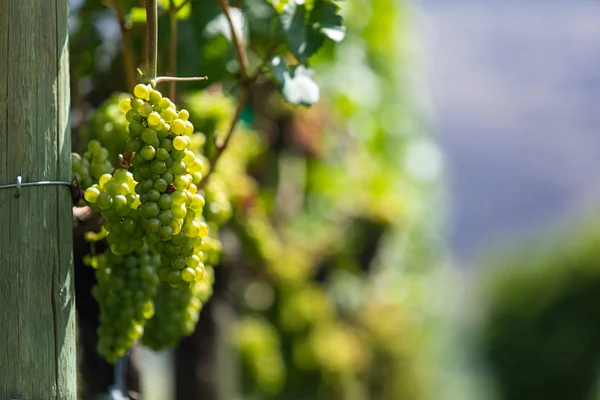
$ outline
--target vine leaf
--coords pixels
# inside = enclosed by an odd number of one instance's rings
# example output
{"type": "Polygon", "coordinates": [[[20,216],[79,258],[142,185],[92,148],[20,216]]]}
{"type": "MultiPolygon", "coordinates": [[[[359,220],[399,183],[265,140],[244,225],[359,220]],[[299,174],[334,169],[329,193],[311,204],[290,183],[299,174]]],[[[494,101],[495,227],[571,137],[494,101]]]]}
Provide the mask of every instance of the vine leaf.
{"type": "Polygon", "coordinates": [[[292,104],[309,106],[318,102],[320,95],[320,91],[319,87],[312,78],[313,71],[309,68],[303,65],[298,65],[288,68],[282,57],[275,57],[269,61],[269,68],[275,81],[279,86],[281,94],[285,100],[292,104]]]}
{"type": "Polygon", "coordinates": [[[312,8],[308,10],[303,0],[290,0],[283,8],[282,12],[279,16],[279,21],[288,43],[290,50],[299,62],[305,63],[309,58],[319,50],[326,40],[331,40],[337,42],[343,40],[345,33],[342,17],[338,14],[339,10],[339,6],[326,0],[315,0],[312,8]]]}
{"type": "Polygon", "coordinates": [[[132,7],[130,11],[129,17],[130,21],[134,24],[142,24],[146,22],[146,11],[144,7],[132,7]]]}
{"type": "Polygon", "coordinates": [[[317,1],[314,6],[310,14],[310,21],[315,30],[316,30],[325,37],[335,42],[339,42],[343,40],[345,36],[345,27],[344,27],[342,18],[338,13],[340,7],[335,4],[324,1],[317,1]]]}
{"type": "MultiPolygon", "coordinates": [[[[181,20],[189,18],[191,11],[191,2],[186,0],[173,0],[173,4],[176,9],[180,8],[177,12],[176,17],[181,20]]],[[[158,4],[162,8],[169,11],[171,4],[171,0],[159,0],[158,4]]]]}
{"type": "Polygon", "coordinates": [[[243,0],[242,9],[248,21],[249,35],[252,42],[258,40],[263,41],[269,44],[273,42],[277,42],[281,40],[278,35],[279,31],[278,13],[272,4],[266,0],[243,0]]]}

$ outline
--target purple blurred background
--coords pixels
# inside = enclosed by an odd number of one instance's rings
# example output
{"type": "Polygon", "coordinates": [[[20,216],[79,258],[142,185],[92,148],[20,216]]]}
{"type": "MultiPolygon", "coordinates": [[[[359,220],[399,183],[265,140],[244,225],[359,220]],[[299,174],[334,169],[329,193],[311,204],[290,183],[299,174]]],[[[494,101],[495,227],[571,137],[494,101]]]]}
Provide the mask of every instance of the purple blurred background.
{"type": "Polygon", "coordinates": [[[459,259],[467,263],[482,249],[493,247],[509,238],[514,242],[521,236],[544,230],[592,205],[600,198],[600,27],[600,1],[523,0],[515,1],[422,0],[419,4],[425,16],[423,26],[426,34],[429,69],[429,84],[433,99],[436,133],[446,155],[453,203],[451,208],[452,248],[459,259]]]}

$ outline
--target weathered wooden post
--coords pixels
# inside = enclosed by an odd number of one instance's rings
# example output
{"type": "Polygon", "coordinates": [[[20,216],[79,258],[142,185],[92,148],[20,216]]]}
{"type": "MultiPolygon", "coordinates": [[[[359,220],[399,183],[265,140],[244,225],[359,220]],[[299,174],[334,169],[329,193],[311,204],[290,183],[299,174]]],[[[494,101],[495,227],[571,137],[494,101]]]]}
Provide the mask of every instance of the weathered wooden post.
{"type": "Polygon", "coordinates": [[[70,190],[67,186],[56,184],[25,186],[25,183],[44,181],[69,181],[71,173],[70,154],[70,107],[68,61],[68,0],[0,0],[0,185],[15,183],[18,176],[22,176],[21,198],[15,198],[16,188],[0,188],[0,399],[76,399],[75,322],[72,259],[72,218],[70,190]]]}

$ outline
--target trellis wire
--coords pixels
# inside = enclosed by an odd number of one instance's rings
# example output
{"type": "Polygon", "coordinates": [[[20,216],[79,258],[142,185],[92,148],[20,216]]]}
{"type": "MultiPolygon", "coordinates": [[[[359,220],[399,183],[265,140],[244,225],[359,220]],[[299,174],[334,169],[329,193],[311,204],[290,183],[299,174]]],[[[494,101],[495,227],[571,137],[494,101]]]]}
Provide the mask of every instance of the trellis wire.
{"type": "Polygon", "coordinates": [[[20,199],[21,195],[21,187],[34,186],[60,185],[71,187],[73,183],[66,181],[40,181],[26,182],[22,182],[22,178],[19,174],[16,179],[16,183],[12,184],[1,184],[0,189],[16,188],[17,190],[15,197],[20,199]]]}

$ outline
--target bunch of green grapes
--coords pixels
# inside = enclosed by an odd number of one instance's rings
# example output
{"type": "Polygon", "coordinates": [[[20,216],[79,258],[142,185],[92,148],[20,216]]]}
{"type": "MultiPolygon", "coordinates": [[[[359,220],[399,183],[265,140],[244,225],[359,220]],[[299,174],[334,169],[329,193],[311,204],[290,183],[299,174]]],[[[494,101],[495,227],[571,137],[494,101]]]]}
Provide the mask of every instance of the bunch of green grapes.
{"type": "Polygon", "coordinates": [[[148,321],[142,341],[144,345],[156,351],[175,346],[181,338],[192,334],[198,321],[200,312],[203,306],[208,300],[212,294],[212,287],[214,280],[213,271],[210,266],[206,266],[205,270],[200,280],[194,283],[191,290],[172,286],[163,282],[159,286],[154,302],[156,308],[154,316],[148,321]]]}
{"type": "Polygon", "coordinates": [[[276,329],[268,322],[265,319],[257,317],[247,316],[237,322],[232,329],[233,336],[232,339],[234,344],[239,350],[246,366],[259,387],[269,393],[274,394],[279,392],[283,385],[285,378],[285,366],[281,352],[281,343],[276,329]]]}
{"type": "Polygon", "coordinates": [[[294,344],[293,353],[295,364],[307,369],[317,369],[336,375],[347,375],[357,373],[365,369],[371,356],[368,347],[364,341],[352,327],[341,322],[333,322],[319,324],[306,336],[298,337],[294,344]]]}
{"type": "Polygon", "coordinates": [[[82,134],[83,146],[93,140],[97,140],[104,144],[108,152],[109,159],[116,160],[123,150],[128,134],[126,127],[126,120],[119,106],[122,100],[130,96],[125,93],[115,93],[103,102],[99,107],[94,110],[86,124],[82,134]]]}
{"type": "Polygon", "coordinates": [[[139,210],[140,200],[134,189],[136,185],[132,174],[124,169],[117,169],[113,175],[105,174],[100,177],[99,182],[86,189],[84,197],[94,212],[98,210],[105,219],[103,227],[108,233],[107,238],[111,251],[117,255],[123,255],[142,247],[146,233],[141,224],[142,219],[139,210]]]}
{"type": "Polygon", "coordinates": [[[120,357],[142,336],[146,322],[154,315],[154,306],[153,301],[159,281],[156,275],[156,270],[160,262],[160,258],[157,254],[153,253],[147,244],[143,243],[141,247],[125,255],[117,255],[109,249],[92,264],[96,269],[97,284],[92,290],[92,295],[98,303],[100,308],[100,325],[98,329],[99,338],[97,350],[108,362],[113,363],[120,357]]]}
{"type": "Polygon", "coordinates": [[[96,140],[93,140],[88,143],[87,150],[84,154],[83,157],[76,153],[71,153],[73,176],[79,183],[81,189],[85,190],[93,184],[98,182],[99,178],[104,174],[111,173],[114,168],[108,157],[109,157],[109,153],[107,149],[103,147],[100,142],[96,140]]]}
{"type": "Polygon", "coordinates": [[[324,322],[333,320],[335,315],[334,307],[323,288],[313,283],[306,282],[302,285],[286,291],[283,295],[279,309],[279,321],[282,327],[287,331],[297,333],[305,332],[314,326],[324,322]]]}
{"type": "Polygon", "coordinates": [[[138,182],[135,187],[141,203],[138,214],[148,240],[161,255],[162,265],[158,275],[162,281],[184,288],[189,288],[197,281],[202,280],[204,255],[201,251],[202,240],[208,233],[208,227],[202,218],[202,212],[205,202],[196,185],[200,183],[209,165],[201,158],[197,157],[189,148],[194,127],[188,120],[189,114],[185,109],[177,110],[175,104],[150,85],[138,84],[134,89],[134,97],[123,100],[120,105],[121,109],[127,116],[129,134],[125,146],[128,151],[135,153],[131,161],[134,170],[133,177],[138,182]]]}

